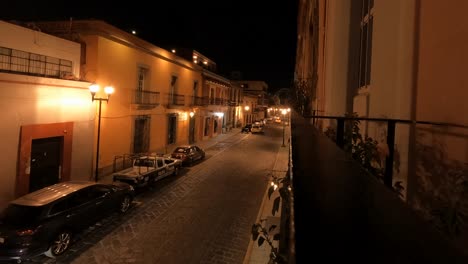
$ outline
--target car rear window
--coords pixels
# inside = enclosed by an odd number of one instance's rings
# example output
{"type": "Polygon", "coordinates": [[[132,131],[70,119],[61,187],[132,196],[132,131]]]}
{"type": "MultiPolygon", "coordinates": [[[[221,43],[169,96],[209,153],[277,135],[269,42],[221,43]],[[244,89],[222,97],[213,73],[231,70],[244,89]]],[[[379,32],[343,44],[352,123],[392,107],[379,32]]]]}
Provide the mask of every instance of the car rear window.
{"type": "Polygon", "coordinates": [[[187,153],[188,149],[184,148],[178,148],[174,150],[174,153],[187,153]]]}
{"type": "Polygon", "coordinates": [[[0,217],[0,221],[6,224],[17,225],[21,225],[29,223],[36,221],[40,218],[43,208],[44,207],[30,206],[26,206],[14,204],[10,204],[2,213],[0,217]]]}

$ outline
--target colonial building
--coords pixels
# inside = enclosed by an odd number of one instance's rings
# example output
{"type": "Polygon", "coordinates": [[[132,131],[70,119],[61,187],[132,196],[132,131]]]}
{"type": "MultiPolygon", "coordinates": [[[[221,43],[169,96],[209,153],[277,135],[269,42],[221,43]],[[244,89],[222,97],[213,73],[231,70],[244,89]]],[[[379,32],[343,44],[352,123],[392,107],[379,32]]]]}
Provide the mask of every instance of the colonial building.
{"type": "Polygon", "coordinates": [[[204,137],[211,137],[235,127],[240,114],[241,90],[238,86],[234,85],[231,81],[217,72],[217,66],[215,62],[206,56],[195,50],[184,48],[178,48],[171,50],[177,55],[188,60],[192,60],[193,63],[203,68],[202,73],[202,91],[203,97],[196,102],[196,106],[203,106],[205,121],[205,132],[204,137]]]}
{"type": "MultiPolygon", "coordinates": [[[[217,131],[211,121],[212,115],[201,109],[194,107],[197,103],[196,99],[205,95],[199,87],[204,83],[203,68],[198,65],[115,27],[103,21],[95,20],[84,20],[80,21],[36,22],[35,26],[48,33],[80,43],[85,54],[82,61],[82,74],[86,80],[103,86],[112,85],[115,90],[108,101],[102,105],[101,124],[96,134],[100,135],[100,150],[98,160],[99,175],[111,173],[116,165],[116,160],[124,154],[148,152],[167,153],[178,145],[201,140],[206,136],[221,131],[221,122],[217,131]]],[[[97,97],[106,97],[103,93],[97,93],[97,97]]]]}
{"type": "Polygon", "coordinates": [[[84,80],[80,69],[81,47],[79,43],[63,39],[5,21],[0,21],[0,107],[2,115],[2,135],[0,139],[2,148],[0,166],[1,175],[0,194],[0,206],[3,207],[9,200],[48,185],[69,179],[88,180],[92,174],[93,136],[96,117],[88,88],[91,83],[84,80]]]}
{"type": "Polygon", "coordinates": [[[253,120],[253,121],[265,118],[269,103],[268,102],[269,99],[268,94],[268,85],[265,81],[245,80],[236,80],[232,82],[238,85],[242,88],[244,97],[249,97],[248,102],[254,100],[255,107],[250,109],[251,115],[256,117],[253,120]]]}

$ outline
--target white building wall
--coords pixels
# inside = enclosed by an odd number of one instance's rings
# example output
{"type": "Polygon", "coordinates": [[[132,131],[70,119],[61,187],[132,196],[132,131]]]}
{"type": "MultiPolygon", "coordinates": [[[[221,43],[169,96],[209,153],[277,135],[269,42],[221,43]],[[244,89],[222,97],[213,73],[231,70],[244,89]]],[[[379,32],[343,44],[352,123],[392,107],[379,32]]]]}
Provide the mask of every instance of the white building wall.
{"type": "MultiPolygon", "coordinates": [[[[370,85],[367,89],[361,90],[354,98],[353,110],[361,116],[376,118],[411,119],[411,114],[413,110],[414,72],[415,3],[411,0],[397,0],[393,1],[374,1],[374,19],[372,45],[371,78],[370,85]]],[[[408,168],[409,125],[399,123],[396,127],[395,136],[395,146],[397,166],[394,170],[394,182],[399,181],[406,187],[408,168]]],[[[368,122],[368,126],[363,130],[371,137],[375,139],[385,148],[387,132],[387,127],[385,123],[368,122]]]]}
{"type": "Polygon", "coordinates": [[[402,0],[397,0],[393,1],[375,1],[374,12],[374,21],[371,72],[371,86],[369,90],[370,97],[369,108],[369,115],[373,117],[382,117],[406,119],[410,118],[413,75],[414,56],[413,52],[414,38],[414,1],[402,0]]]}
{"type": "Polygon", "coordinates": [[[350,1],[335,0],[326,1],[327,3],[325,50],[325,63],[324,70],[325,78],[324,82],[325,92],[325,115],[337,115],[342,116],[346,111],[346,105],[348,77],[349,41],[350,1]]]}
{"type": "MultiPolygon", "coordinates": [[[[92,174],[92,161],[95,105],[91,101],[90,93],[88,89],[89,83],[31,76],[13,73],[0,73],[0,111],[1,115],[0,144],[1,148],[0,157],[0,207],[4,206],[8,201],[14,198],[18,172],[17,167],[18,163],[21,126],[28,125],[73,122],[73,143],[71,157],[71,179],[89,179],[92,174]]],[[[80,48],[79,44],[64,40],[38,32],[0,21],[0,46],[16,49],[73,61],[73,72],[79,76],[79,68],[80,48]]]]}

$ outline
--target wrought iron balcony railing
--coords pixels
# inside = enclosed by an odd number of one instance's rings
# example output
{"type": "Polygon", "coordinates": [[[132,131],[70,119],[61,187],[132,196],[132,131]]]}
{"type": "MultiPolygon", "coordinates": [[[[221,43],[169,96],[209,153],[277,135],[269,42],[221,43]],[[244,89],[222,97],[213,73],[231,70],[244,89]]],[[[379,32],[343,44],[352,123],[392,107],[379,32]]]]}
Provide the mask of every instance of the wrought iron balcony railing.
{"type": "Polygon", "coordinates": [[[156,106],[160,104],[160,93],[158,92],[153,91],[135,90],[133,99],[132,103],[134,104],[145,105],[156,106]]]}
{"type": "Polygon", "coordinates": [[[167,105],[170,106],[184,106],[185,104],[185,95],[177,94],[167,94],[167,105]]]}
{"type": "Polygon", "coordinates": [[[192,96],[191,106],[202,106],[204,104],[203,97],[192,96]]]}
{"type": "Polygon", "coordinates": [[[76,79],[76,77],[72,75],[72,61],[62,59],[38,54],[31,53],[13,49],[2,47],[0,47],[0,71],[4,72],[17,73],[29,75],[47,77],[65,79],[76,79]]]}

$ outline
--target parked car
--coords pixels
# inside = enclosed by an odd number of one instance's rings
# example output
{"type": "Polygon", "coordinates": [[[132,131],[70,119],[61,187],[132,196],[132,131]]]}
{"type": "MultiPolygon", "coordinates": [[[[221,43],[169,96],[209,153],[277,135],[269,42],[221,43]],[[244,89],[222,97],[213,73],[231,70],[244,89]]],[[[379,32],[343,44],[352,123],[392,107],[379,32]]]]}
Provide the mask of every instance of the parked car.
{"type": "Polygon", "coordinates": [[[259,124],[255,124],[253,125],[252,125],[251,129],[251,133],[264,133],[263,126],[259,124]]]}
{"type": "Polygon", "coordinates": [[[146,155],[142,156],[134,157],[132,167],[121,170],[113,173],[113,181],[119,181],[127,183],[135,187],[136,188],[145,186],[156,182],[168,176],[174,175],[173,176],[177,175],[182,165],[181,160],[169,157],[160,156],[156,155],[146,155]]]}
{"type": "Polygon", "coordinates": [[[36,256],[44,254],[49,257],[55,257],[62,254],[69,249],[77,233],[116,211],[122,213],[128,212],[135,194],[133,186],[123,183],[106,184],[83,181],[67,181],[48,186],[18,198],[10,202],[0,215],[0,260],[14,260],[18,263],[36,256]]]}
{"type": "Polygon", "coordinates": [[[181,159],[183,165],[185,166],[189,166],[193,165],[194,162],[197,161],[201,160],[205,158],[205,151],[201,148],[199,146],[193,145],[185,145],[177,147],[171,154],[171,158],[181,159]]]}
{"type": "Polygon", "coordinates": [[[247,124],[241,129],[241,133],[249,133],[251,132],[252,124],[247,124]]]}

